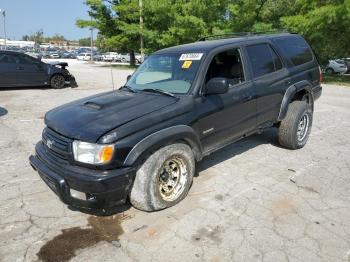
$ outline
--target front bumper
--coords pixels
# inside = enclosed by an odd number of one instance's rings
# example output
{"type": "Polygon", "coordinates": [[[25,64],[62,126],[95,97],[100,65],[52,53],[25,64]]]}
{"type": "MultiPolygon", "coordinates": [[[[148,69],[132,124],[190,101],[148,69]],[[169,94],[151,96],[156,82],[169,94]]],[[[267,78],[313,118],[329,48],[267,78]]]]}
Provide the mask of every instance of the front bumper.
{"type": "Polygon", "coordinates": [[[66,83],[72,87],[73,88],[78,87],[78,85],[74,76],[70,74],[65,76],[66,83]]]}
{"type": "Polygon", "coordinates": [[[85,168],[71,165],[69,162],[58,158],[49,153],[41,141],[36,146],[36,154],[29,157],[31,166],[36,170],[44,181],[57,196],[66,204],[72,208],[85,212],[92,213],[98,215],[104,215],[112,213],[117,206],[125,203],[131,188],[135,174],[134,168],[130,167],[104,171],[85,168]],[[77,198],[73,196],[75,191],[82,192],[86,199],[77,198]]]}

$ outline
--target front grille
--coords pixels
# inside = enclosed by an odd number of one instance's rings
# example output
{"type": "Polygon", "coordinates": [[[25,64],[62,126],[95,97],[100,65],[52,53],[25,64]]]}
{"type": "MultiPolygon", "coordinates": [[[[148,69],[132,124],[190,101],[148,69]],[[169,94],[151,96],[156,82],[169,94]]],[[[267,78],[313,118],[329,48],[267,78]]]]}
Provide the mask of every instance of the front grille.
{"type": "Polygon", "coordinates": [[[43,144],[44,144],[46,149],[55,156],[65,160],[67,160],[71,154],[71,146],[72,140],[68,138],[61,135],[49,128],[45,128],[43,132],[42,137],[43,144]]]}

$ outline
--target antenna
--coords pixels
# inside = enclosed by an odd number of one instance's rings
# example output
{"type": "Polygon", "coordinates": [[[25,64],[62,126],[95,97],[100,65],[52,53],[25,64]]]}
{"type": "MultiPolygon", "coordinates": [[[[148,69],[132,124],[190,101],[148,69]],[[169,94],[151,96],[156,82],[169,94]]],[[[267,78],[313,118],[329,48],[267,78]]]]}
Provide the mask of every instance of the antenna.
{"type": "Polygon", "coordinates": [[[113,92],[115,89],[114,82],[113,71],[112,70],[113,68],[111,64],[111,71],[110,69],[111,75],[112,84],[113,92]]]}

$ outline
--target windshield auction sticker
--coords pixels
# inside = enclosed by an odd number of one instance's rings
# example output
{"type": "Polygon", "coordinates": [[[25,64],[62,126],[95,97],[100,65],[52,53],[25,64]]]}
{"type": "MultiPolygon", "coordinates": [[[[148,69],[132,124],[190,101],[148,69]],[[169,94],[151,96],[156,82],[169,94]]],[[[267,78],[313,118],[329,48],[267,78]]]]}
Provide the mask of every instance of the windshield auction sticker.
{"type": "Polygon", "coordinates": [[[183,62],[185,63],[182,64],[182,69],[189,69],[191,67],[192,63],[192,61],[187,60],[183,62]]]}
{"type": "Polygon", "coordinates": [[[182,54],[179,59],[179,61],[194,60],[201,60],[201,59],[203,55],[203,53],[188,53],[186,54],[182,54]]]}

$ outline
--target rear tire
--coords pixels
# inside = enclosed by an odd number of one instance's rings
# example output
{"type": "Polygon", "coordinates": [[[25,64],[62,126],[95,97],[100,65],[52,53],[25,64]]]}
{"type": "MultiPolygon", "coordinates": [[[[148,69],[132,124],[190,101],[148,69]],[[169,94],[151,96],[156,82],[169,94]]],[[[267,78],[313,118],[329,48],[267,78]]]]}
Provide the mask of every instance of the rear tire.
{"type": "Polygon", "coordinates": [[[335,73],[334,69],[330,68],[328,68],[325,70],[326,74],[331,75],[335,74],[335,73]]]}
{"type": "Polygon", "coordinates": [[[293,101],[289,106],[286,117],[282,120],[280,125],[278,134],[279,140],[280,145],[290,149],[298,149],[304,147],[308,139],[309,135],[311,131],[313,116],[312,107],[305,101],[293,101]]]}
{"type": "Polygon", "coordinates": [[[152,154],[142,165],[137,171],[135,180],[130,195],[130,203],[136,208],[145,211],[155,211],[170,207],[178,203],[185,198],[192,183],[193,177],[195,170],[195,161],[193,153],[190,147],[184,144],[173,144],[164,147],[152,154]]]}
{"type": "Polygon", "coordinates": [[[65,80],[64,76],[60,74],[55,74],[57,75],[52,76],[50,80],[50,85],[52,88],[59,89],[63,88],[65,85],[65,80]]]}

